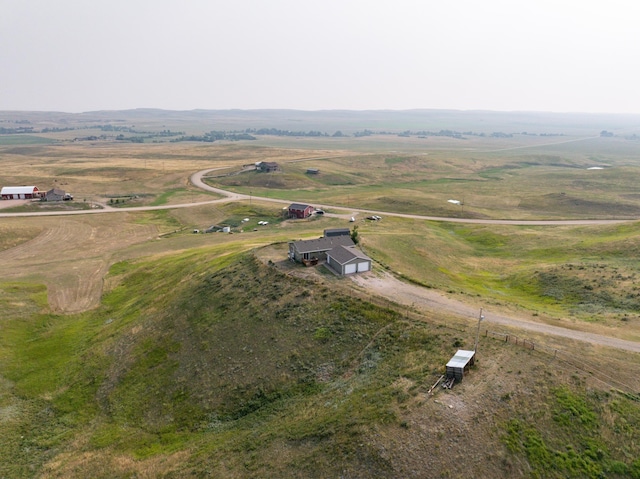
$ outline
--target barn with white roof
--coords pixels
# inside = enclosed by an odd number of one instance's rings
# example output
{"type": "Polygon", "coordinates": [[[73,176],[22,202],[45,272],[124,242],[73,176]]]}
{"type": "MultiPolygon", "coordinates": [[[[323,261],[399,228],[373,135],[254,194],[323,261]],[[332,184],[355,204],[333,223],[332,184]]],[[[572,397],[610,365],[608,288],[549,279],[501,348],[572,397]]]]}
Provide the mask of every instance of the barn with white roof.
{"type": "Polygon", "coordinates": [[[0,196],[2,200],[23,199],[29,199],[40,198],[40,192],[36,186],[4,186],[0,191],[0,196]]]}

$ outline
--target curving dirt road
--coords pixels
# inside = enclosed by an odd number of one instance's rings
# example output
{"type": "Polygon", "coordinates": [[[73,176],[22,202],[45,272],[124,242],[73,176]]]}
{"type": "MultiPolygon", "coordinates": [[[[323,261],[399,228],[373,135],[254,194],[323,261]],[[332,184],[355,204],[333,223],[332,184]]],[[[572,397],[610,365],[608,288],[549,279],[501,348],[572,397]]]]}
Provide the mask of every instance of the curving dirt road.
{"type": "MultiPolygon", "coordinates": [[[[148,211],[194,207],[198,206],[235,201],[245,201],[251,199],[282,204],[289,204],[296,201],[246,195],[232,192],[207,185],[203,180],[204,175],[227,167],[203,170],[192,174],[190,180],[193,185],[204,190],[220,194],[223,198],[208,201],[180,204],[153,206],[132,207],[124,209],[107,207],[99,209],[70,211],[9,213],[0,213],[0,217],[57,216],[93,214],[120,213],[124,211],[148,211]]],[[[511,220],[489,219],[470,219],[407,214],[355,208],[346,208],[342,206],[323,204],[323,207],[346,212],[342,214],[336,214],[324,213],[328,216],[347,218],[360,214],[374,214],[404,218],[443,222],[476,224],[554,226],[567,225],[604,225],[635,221],[639,219],[581,220],[511,220]]]]}
{"type": "MultiPolygon", "coordinates": [[[[342,206],[330,205],[323,204],[323,207],[348,212],[340,215],[325,213],[327,216],[348,217],[361,213],[366,214],[373,214],[413,219],[418,219],[432,221],[477,224],[512,225],[553,225],[557,226],[562,225],[596,225],[613,224],[633,221],[637,220],[510,220],[488,219],[472,219],[445,217],[418,215],[397,213],[375,210],[352,208],[348,209],[342,206]]],[[[225,168],[216,168],[201,171],[194,173],[190,178],[191,183],[196,187],[225,196],[226,198],[219,200],[215,202],[247,200],[251,197],[244,195],[213,187],[205,184],[202,178],[212,171],[220,170],[225,168]]],[[[286,204],[290,204],[293,200],[284,200],[262,197],[251,196],[256,200],[286,204]]]]}
{"type": "MultiPolygon", "coordinates": [[[[459,316],[477,319],[478,307],[449,298],[438,292],[403,282],[386,273],[380,274],[369,273],[352,277],[353,282],[375,294],[409,306],[434,310],[446,310],[459,316]]],[[[116,212],[147,211],[192,207],[203,205],[252,199],[283,204],[288,204],[292,201],[244,195],[213,187],[204,183],[203,177],[219,168],[213,168],[193,173],[190,178],[191,183],[196,187],[222,195],[221,199],[195,203],[127,208],[126,210],[113,208],[60,212],[13,213],[0,213],[0,217],[33,216],[60,216],[84,214],[103,214],[116,212]]],[[[629,351],[640,352],[640,343],[531,321],[527,319],[487,312],[485,321],[497,324],[507,325],[541,333],[570,338],[629,351]]],[[[394,213],[362,209],[347,209],[340,206],[322,205],[326,208],[345,211],[344,214],[327,214],[327,216],[348,217],[363,213],[433,221],[480,224],[523,225],[543,225],[553,226],[564,225],[597,225],[623,223],[637,220],[486,220],[440,217],[394,213]]],[[[19,255],[22,249],[18,248],[4,255],[19,255]]],[[[99,264],[93,265],[98,275],[104,272],[99,264]]],[[[81,303],[80,298],[76,298],[75,303],[81,303]]]]}
{"type": "MultiPolygon", "coordinates": [[[[376,274],[372,272],[361,275],[352,275],[351,279],[360,287],[378,296],[384,297],[396,303],[405,305],[419,310],[434,311],[445,311],[477,321],[479,312],[479,307],[450,298],[439,292],[404,282],[399,280],[387,272],[376,274]]],[[[573,339],[609,347],[635,352],[640,352],[640,343],[602,335],[531,321],[525,318],[493,312],[486,309],[482,312],[485,317],[484,322],[523,329],[534,332],[573,339]]]]}

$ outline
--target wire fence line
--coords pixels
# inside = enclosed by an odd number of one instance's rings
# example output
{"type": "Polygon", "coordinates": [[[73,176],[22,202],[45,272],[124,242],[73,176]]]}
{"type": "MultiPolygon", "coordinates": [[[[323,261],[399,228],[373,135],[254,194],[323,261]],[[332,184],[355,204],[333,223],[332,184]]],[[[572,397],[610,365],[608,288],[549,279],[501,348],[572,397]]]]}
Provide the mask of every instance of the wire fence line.
{"type": "Polygon", "coordinates": [[[499,332],[486,329],[484,336],[489,337],[522,347],[526,349],[538,351],[549,355],[559,362],[561,362],[568,366],[579,370],[589,375],[589,377],[598,381],[613,389],[616,389],[632,396],[635,400],[640,400],[640,395],[636,389],[594,366],[590,365],[585,359],[557,348],[550,347],[541,343],[510,333],[499,332]]]}

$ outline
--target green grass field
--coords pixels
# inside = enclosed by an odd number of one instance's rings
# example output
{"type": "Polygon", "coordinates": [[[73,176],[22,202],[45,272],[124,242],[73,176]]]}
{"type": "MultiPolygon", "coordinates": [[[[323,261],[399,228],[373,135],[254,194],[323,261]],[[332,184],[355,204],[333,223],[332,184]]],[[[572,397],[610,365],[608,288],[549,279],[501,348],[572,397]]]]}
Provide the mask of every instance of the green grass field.
{"type": "Polygon", "coordinates": [[[437,461],[438,470],[459,474],[469,467],[495,478],[523,474],[522,460],[532,473],[553,477],[637,477],[640,405],[633,396],[584,388],[589,375],[576,371],[569,377],[542,353],[526,352],[500,342],[483,342],[483,362],[455,392],[437,396],[437,402],[423,400],[426,388],[436,379],[452,351],[468,342],[471,331],[439,321],[427,323],[411,320],[399,313],[342,294],[336,282],[321,284],[295,280],[241,251],[241,244],[193,249],[185,253],[114,264],[108,278],[110,287],[98,310],[64,317],[47,313],[42,288],[3,283],[0,289],[7,304],[21,302],[20,317],[5,309],[0,347],[2,432],[0,448],[2,474],[8,477],[31,477],[35,471],[44,477],[125,477],[133,475],[206,475],[240,477],[316,477],[344,473],[357,477],[386,477],[408,471],[412,461],[400,457],[407,443],[422,445],[412,459],[432,457],[451,446],[458,426],[442,417],[442,402],[466,408],[474,423],[475,450],[483,459],[461,467],[437,461]],[[434,434],[427,439],[420,431],[425,424],[434,434]]]}

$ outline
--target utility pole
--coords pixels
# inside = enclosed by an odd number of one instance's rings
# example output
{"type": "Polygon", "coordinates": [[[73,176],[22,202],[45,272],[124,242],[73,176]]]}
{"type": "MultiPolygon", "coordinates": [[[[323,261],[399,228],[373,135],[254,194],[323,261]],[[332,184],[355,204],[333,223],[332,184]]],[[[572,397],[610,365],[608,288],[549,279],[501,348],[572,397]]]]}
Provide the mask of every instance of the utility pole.
{"type": "Polygon", "coordinates": [[[481,322],[484,318],[483,312],[483,308],[480,308],[480,311],[478,319],[477,331],[476,338],[475,342],[474,353],[477,353],[477,350],[479,339],[480,324],[481,322]]]}

